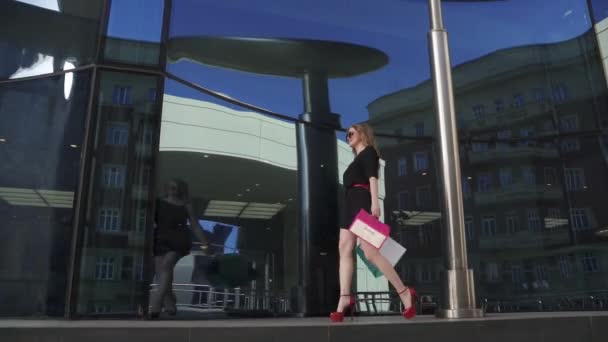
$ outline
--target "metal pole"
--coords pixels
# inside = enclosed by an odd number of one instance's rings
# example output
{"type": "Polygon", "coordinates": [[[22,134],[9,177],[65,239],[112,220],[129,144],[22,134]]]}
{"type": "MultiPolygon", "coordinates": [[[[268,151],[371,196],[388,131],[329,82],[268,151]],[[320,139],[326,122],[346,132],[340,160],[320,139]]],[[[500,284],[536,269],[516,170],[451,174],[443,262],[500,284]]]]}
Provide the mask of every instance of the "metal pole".
{"type": "Polygon", "coordinates": [[[434,86],[436,112],[439,131],[440,159],[444,196],[444,224],[446,228],[444,232],[444,245],[445,270],[442,276],[442,293],[440,307],[435,316],[442,318],[474,318],[483,316],[482,310],[478,309],[476,304],[473,271],[468,268],[467,253],[464,225],[464,217],[458,139],[452,83],[451,70],[447,33],[444,28],[440,0],[429,0],[431,29],[429,33],[429,44],[431,60],[432,75],[434,86]]]}

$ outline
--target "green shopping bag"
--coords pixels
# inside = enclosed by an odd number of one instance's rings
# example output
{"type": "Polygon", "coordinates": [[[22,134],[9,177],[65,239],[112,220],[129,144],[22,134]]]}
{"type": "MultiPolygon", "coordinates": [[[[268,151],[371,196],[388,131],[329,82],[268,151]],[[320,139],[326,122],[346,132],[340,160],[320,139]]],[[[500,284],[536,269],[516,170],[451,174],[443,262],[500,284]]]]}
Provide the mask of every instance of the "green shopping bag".
{"type": "Polygon", "coordinates": [[[359,244],[355,249],[357,254],[365,264],[370,271],[374,276],[376,278],[383,276],[383,273],[365,257],[365,254],[359,244]]]}

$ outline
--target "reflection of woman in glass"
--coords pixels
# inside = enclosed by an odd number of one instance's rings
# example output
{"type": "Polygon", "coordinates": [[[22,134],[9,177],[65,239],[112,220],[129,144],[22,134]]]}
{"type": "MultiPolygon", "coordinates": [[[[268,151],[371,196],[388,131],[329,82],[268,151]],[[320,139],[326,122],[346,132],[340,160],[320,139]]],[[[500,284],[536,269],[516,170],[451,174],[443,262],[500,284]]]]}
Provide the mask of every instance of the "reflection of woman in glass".
{"type": "Polygon", "coordinates": [[[170,315],[175,315],[177,310],[176,305],[176,298],[172,288],[174,267],[180,258],[189,254],[192,247],[192,231],[203,244],[201,248],[208,249],[207,241],[190,204],[187,184],[180,180],[171,180],[167,187],[167,194],[164,198],[157,200],[155,217],[156,225],[154,237],[154,255],[156,280],[158,285],[157,291],[153,291],[150,298],[150,318],[158,318],[162,305],[170,315]]]}
{"type": "MultiPolygon", "coordinates": [[[[360,210],[365,209],[376,217],[380,217],[378,186],[379,157],[372,128],[365,124],[355,124],[347,132],[347,140],[355,155],[354,159],[343,175],[343,183],[346,189],[345,208],[342,217],[339,246],[340,262],[339,272],[340,280],[340,297],[336,312],[331,312],[330,319],[335,322],[343,321],[345,311],[355,309],[355,298],[350,294],[354,264],[353,252],[357,239],[355,235],[346,229],[360,210]]],[[[416,313],[413,304],[413,298],[416,294],[413,288],[405,286],[389,261],[374,247],[365,241],[361,241],[361,246],[367,259],[379,269],[398,292],[400,298],[404,306],[403,316],[408,319],[413,318],[416,313]]]]}

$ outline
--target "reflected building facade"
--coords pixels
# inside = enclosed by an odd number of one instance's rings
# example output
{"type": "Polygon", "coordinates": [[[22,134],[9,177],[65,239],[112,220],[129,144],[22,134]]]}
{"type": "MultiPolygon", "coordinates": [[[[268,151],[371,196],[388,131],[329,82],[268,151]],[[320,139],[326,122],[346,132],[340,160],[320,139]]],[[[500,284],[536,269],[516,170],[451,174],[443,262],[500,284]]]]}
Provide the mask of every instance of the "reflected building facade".
{"type": "MultiPolygon", "coordinates": [[[[442,269],[442,204],[431,81],[415,65],[426,67],[424,32],[412,22],[412,36],[398,25],[405,21],[394,13],[426,18],[426,7],[415,2],[337,4],[298,10],[276,3],[271,12],[258,4],[222,4],[200,0],[101,1],[47,1],[11,0],[0,3],[0,127],[0,308],[0,316],[139,317],[147,312],[149,292],[156,290],[152,258],[157,201],[166,196],[166,185],[177,178],[187,184],[195,218],[211,244],[211,253],[203,254],[195,240],[191,254],[179,260],[173,276],[178,305],[191,319],[235,316],[316,315],[332,310],[338,297],[336,204],[343,197],[340,178],[354,156],[344,139],[344,129],[354,122],[367,121],[379,134],[381,153],[380,194],[384,220],[393,226],[393,236],[409,249],[398,267],[401,276],[423,293],[422,312],[432,312],[440,288],[439,275],[442,269]],[[283,37],[328,49],[330,57],[348,47],[371,53],[365,74],[325,75],[315,81],[322,106],[313,106],[302,94],[297,64],[288,77],[248,72],[215,60],[173,54],[171,42],[180,37],[234,36],[283,37]],[[247,25],[247,17],[262,21],[267,25],[247,25]],[[315,109],[315,121],[300,114],[315,109]],[[197,16],[209,12],[207,21],[197,16]]],[[[594,6],[595,27],[578,18],[575,38],[568,30],[568,39],[530,44],[487,44],[491,53],[470,53],[456,41],[452,50],[465,62],[454,67],[469,260],[476,272],[478,296],[487,300],[488,310],[497,310],[497,302],[515,303],[508,310],[539,310],[529,300],[541,298],[550,309],[584,309],[576,301],[591,296],[607,308],[608,214],[601,208],[608,185],[608,98],[605,5],[594,6]]],[[[376,305],[359,305],[366,314],[395,313],[399,307],[390,304],[388,281],[374,276],[359,259],[354,290],[361,296],[378,295],[376,305]]],[[[446,4],[447,16],[468,18],[453,4],[446,4]]],[[[587,1],[573,1],[586,11],[587,1]]],[[[331,62],[319,57],[317,65],[331,62]]]]}
{"type": "MultiPolygon", "coordinates": [[[[488,300],[506,302],[530,299],[529,304],[545,296],[555,305],[569,296],[605,295],[608,256],[603,239],[608,221],[608,216],[598,203],[602,201],[608,188],[608,159],[604,135],[608,98],[593,31],[574,39],[554,44],[524,46],[498,51],[455,67],[453,72],[461,149],[462,181],[465,206],[465,226],[471,265],[476,270],[478,295],[488,300]],[[551,298],[562,294],[563,298],[551,298]]],[[[401,241],[408,247],[410,255],[401,265],[401,273],[431,296],[438,296],[441,265],[441,213],[437,180],[440,176],[436,163],[437,146],[432,142],[423,143],[409,139],[392,139],[382,143],[388,164],[386,211],[406,213],[397,223],[401,228],[401,241]]],[[[396,130],[396,134],[411,136],[435,136],[432,88],[430,81],[378,99],[370,104],[370,124],[380,131],[396,130]]]]}

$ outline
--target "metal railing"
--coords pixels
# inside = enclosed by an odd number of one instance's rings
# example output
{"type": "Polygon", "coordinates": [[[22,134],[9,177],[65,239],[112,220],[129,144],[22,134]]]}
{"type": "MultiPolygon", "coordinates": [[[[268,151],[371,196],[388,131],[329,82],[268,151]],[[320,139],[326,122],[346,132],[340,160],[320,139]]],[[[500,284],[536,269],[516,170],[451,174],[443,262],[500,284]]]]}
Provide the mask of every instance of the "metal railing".
{"type": "Polygon", "coordinates": [[[482,307],[486,312],[495,313],[518,312],[536,312],[559,311],[578,311],[601,310],[608,310],[608,291],[589,292],[563,293],[525,297],[504,299],[483,298],[482,307]]]}
{"type": "MultiPolygon", "coordinates": [[[[290,312],[290,301],[288,297],[284,295],[269,291],[241,288],[217,288],[207,285],[188,283],[173,283],[173,291],[175,292],[178,306],[194,308],[203,311],[217,311],[250,312],[265,312],[275,314],[284,314],[290,312]]],[[[150,291],[156,291],[157,284],[151,284],[150,291]]]]}
{"type": "MultiPolygon", "coordinates": [[[[177,305],[181,307],[188,307],[203,312],[219,311],[237,313],[265,313],[275,315],[287,314],[292,312],[290,298],[286,295],[274,292],[244,288],[217,288],[207,285],[187,283],[180,284],[176,283],[173,288],[177,298],[177,305]]],[[[583,293],[564,293],[524,297],[504,298],[483,298],[481,304],[484,312],[491,313],[573,311],[595,311],[608,310],[608,291],[598,291],[583,293]]],[[[404,309],[396,293],[386,292],[359,292],[355,293],[357,309],[363,315],[387,315],[398,314],[404,309]]],[[[436,294],[420,294],[415,303],[419,314],[434,314],[438,306],[436,294]]],[[[157,284],[151,284],[151,291],[155,291],[157,284]]]]}

